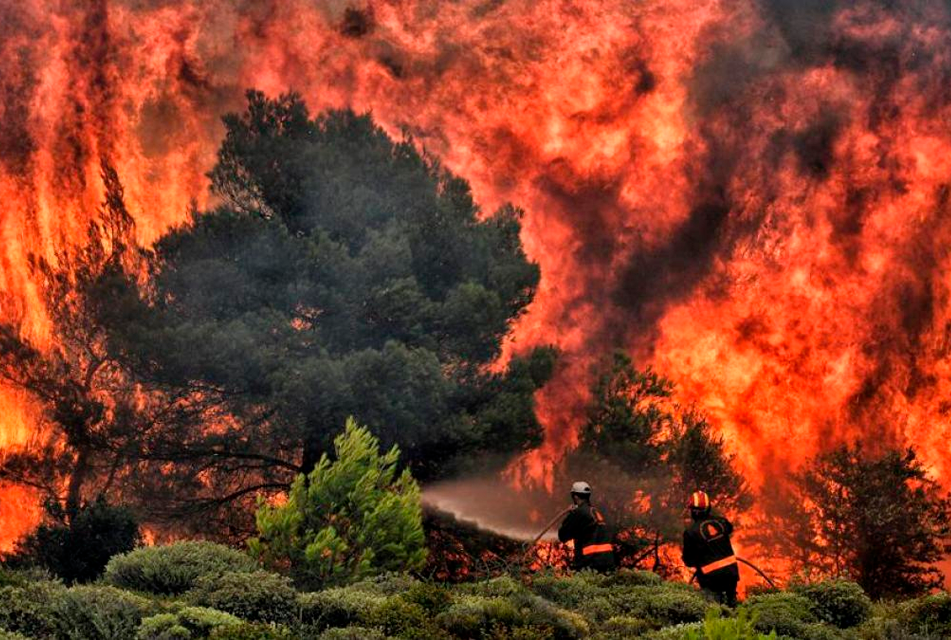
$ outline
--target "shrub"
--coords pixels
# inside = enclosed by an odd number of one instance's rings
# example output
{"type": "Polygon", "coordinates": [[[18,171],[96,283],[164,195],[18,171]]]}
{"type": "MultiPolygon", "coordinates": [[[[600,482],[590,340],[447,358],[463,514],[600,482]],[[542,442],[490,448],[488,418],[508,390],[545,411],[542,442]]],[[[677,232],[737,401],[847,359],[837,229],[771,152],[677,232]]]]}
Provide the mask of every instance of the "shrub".
{"type": "Polygon", "coordinates": [[[12,632],[7,631],[0,629],[0,640],[31,640],[25,636],[18,633],[12,632]]]}
{"type": "Polygon", "coordinates": [[[781,592],[752,597],[748,599],[744,607],[749,609],[755,628],[759,631],[766,633],[773,631],[782,636],[789,636],[795,638],[804,638],[807,631],[806,624],[815,623],[816,619],[812,612],[812,602],[803,596],[791,593],[781,592]]]}
{"type": "Polygon", "coordinates": [[[656,631],[651,632],[642,636],[646,640],[684,640],[691,633],[702,631],[703,627],[702,623],[696,622],[669,626],[656,631]]]}
{"type": "Polygon", "coordinates": [[[200,577],[219,575],[226,572],[249,572],[255,569],[253,561],[246,555],[226,546],[202,541],[185,541],[163,546],[141,548],[115,557],[107,564],[104,581],[121,588],[158,594],[178,595],[192,589],[200,577]]]}
{"type": "Polygon", "coordinates": [[[99,578],[111,556],[132,550],[141,539],[138,525],[130,510],[109,505],[102,498],[81,508],[69,518],[59,506],[47,507],[53,522],[43,524],[18,542],[16,552],[10,561],[15,565],[24,566],[35,565],[46,569],[69,584],[77,582],[88,582],[99,578]]]}
{"type": "Polygon", "coordinates": [[[813,604],[812,611],[820,620],[841,628],[849,628],[859,625],[871,616],[872,603],[870,599],[857,583],[843,580],[830,580],[818,583],[794,585],[792,591],[809,599],[813,604]]]}
{"type": "Polygon", "coordinates": [[[709,604],[700,592],[686,585],[674,583],[666,583],[659,587],[639,586],[612,592],[609,597],[616,607],[635,617],[659,622],[663,626],[703,620],[709,604]]]}
{"type": "Polygon", "coordinates": [[[173,613],[165,613],[152,616],[143,620],[137,635],[138,640],[171,640],[181,638],[204,638],[217,628],[242,624],[240,619],[230,614],[213,609],[202,607],[184,607],[173,613]]]}
{"type": "Polygon", "coordinates": [[[190,602],[229,613],[248,621],[257,622],[287,622],[296,618],[298,607],[298,595],[288,578],[266,571],[257,571],[252,573],[232,572],[200,578],[196,586],[187,596],[190,602]]]}
{"type": "Polygon", "coordinates": [[[385,454],[380,455],[379,442],[366,428],[358,426],[351,417],[346,424],[345,431],[334,440],[335,461],[324,455],[308,476],[299,475],[292,486],[287,503],[275,506],[262,504],[257,514],[258,537],[250,542],[252,553],[268,564],[280,566],[289,565],[298,583],[313,587],[351,582],[366,576],[388,571],[399,571],[423,568],[426,556],[419,487],[407,468],[398,474],[399,449],[395,447],[385,454]]]}
{"type": "Polygon", "coordinates": [[[711,607],[706,614],[702,628],[689,630],[683,635],[684,640],[777,640],[776,632],[772,632],[767,636],[757,632],[747,610],[740,609],[736,618],[723,618],[721,610],[715,607],[711,607]]]}
{"type": "Polygon", "coordinates": [[[190,630],[181,625],[177,615],[172,613],[164,613],[155,615],[144,619],[140,625],[136,635],[137,640],[190,640],[193,636],[190,630]]]}
{"type": "Polygon", "coordinates": [[[24,584],[24,580],[15,572],[0,566],[0,588],[11,586],[21,586],[24,584]]]}
{"type": "Polygon", "coordinates": [[[420,629],[431,626],[432,619],[420,605],[404,601],[400,598],[390,598],[374,609],[365,621],[372,627],[379,628],[388,636],[396,636],[409,629],[415,628],[420,629]]]}
{"type": "Polygon", "coordinates": [[[607,620],[600,628],[597,638],[612,639],[619,639],[638,638],[649,631],[654,627],[650,623],[644,620],[637,618],[625,616],[616,616],[607,620]]]}
{"type": "Polygon", "coordinates": [[[353,587],[330,588],[320,592],[301,594],[298,598],[298,605],[302,622],[313,625],[320,629],[331,627],[344,627],[361,624],[370,619],[374,611],[383,604],[386,598],[353,587]]]}
{"type": "Polygon", "coordinates": [[[59,599],[56,607],[58,636],[76,640],[133,640],[144,615],[148,613],[151,603],[145,599],[109,586],[78,586],[68,590],[59,599]]]}
{"type": "Polygon", "coordinates": [[[380,631],[363,627],[347,627],[345,628],[333,628],[325,630],[318,638],[320,640],[385,640],[384,634],[380,631]]]}
{"type": "Polygon", "coordinates": [[[478,638],[488,633],[494,622],[499,622],[513,624],[518,617],[518,613],[511,603],[503,599],[491,599],[478,596],[462,596],[444,612],[437,617],[438,624],[454,635],[463,638],[478,638]]]}
{"type": "Polygon", "coordinates": [[[416,579],[404,573],[398,573],[388,572],[375,576],[369,577],[349,585],[348,588],[380,596],[388,596],[397,595],[405,592],[418,583],[416,579]]]}
{"type": "Polygon", "coordinates": [[[608,588],[618,586],[658,586],[663,584],[663,579],[658,575],[649,571],[622,568],[617,571],[604,577],[601,585],[608,588]]]}
{"type": "Polygon", "coordinates": [[[547,576],[536,578],[532,584],[532,590],[537,594],[561,606],[572,608],[577,608],[604,597],[604,591],[582,577],[575,575],[563,577],[547,576]]]}
{"type": "Polygon", "coordinates": [[[26,583],[23,587],[0,587],[0,627],[10,632],[17,632],[35,637],[50,637],[56,633],[58,616],[57,608],[67,589],[60,584],[53,582],[26,583]]]}
{"type": "Polygon", "coordinates": [[[419,605],[427,612],[431,614],[438,613],[448,608],[452,601],[452,595],[446,588],[439,585],[424,582],[420,582],[415,584],[400,596],[405,601],[419,605]]]}
{"type": "Polygon", "coordinates": [[[902,604],[899,608],[898,614],[901,621],[916,632],[931,634],[942,637],[951,637],[951,593],[941,592],[912,600],[902,604]]]}
{"type": "Polygon", "coordinates": [[[295,640],[295,636],[285,627],[278,625],[270,625],[262,623],[243,623],[238,625],[221,626],[215,629],[209,637],[214,640],[295,640]]]}
{"type": "Polygon", "coordinates": [[[525,593],[506,598],[489,598],[468,595],[460,598],[444,612],[437,617],[437,622],[452,634],[464,638],[477,638],[510,631],[520,627],[547,628],[548,637],[565,639],[587,637],[589,630],[586,621],[577,614],[559,609],[536,595],[525,593]]]}
{"type": "Polygon", "coordinates": [[[490,598],[495,597],[501,597],[503,598],[525,593],[528,589],[521,583],[508,576],[502,576],[486,580],[470,583],[465,583],[458,586],[458,591],[462,593],[490,598]]]}

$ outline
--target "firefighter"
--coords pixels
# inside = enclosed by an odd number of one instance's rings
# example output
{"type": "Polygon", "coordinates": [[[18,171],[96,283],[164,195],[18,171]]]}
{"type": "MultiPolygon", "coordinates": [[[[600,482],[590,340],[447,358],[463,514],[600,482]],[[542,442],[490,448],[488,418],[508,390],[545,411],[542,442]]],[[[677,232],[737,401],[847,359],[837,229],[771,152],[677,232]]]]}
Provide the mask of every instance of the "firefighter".
{"type": "Polygon", "coordinates": [[[704,491],[697,491],[692,494],[688,505],[692,522],[685,530],[683,540],[683,562],[687,566],[695,569],[699,584],[702,589],[714,595],[719,603],[734,607],[737,599],[737,586],[739,579],[738,563],[730,539],[734,526],[724,517],[712,514],[709,496],[704,491]]]}
{"type": "Polygon", "coordinates": [[[615,565],[613,550],[605,520],[600,512],[590,504],[592,489],[586,482],[575,482],[572,486],[570,495],[574,505],[559,527],[558,536],[561,542],[573,541],[574,549],[573,568],[577,570],[592,569],[601,572],[613,571],[615,565]]]}

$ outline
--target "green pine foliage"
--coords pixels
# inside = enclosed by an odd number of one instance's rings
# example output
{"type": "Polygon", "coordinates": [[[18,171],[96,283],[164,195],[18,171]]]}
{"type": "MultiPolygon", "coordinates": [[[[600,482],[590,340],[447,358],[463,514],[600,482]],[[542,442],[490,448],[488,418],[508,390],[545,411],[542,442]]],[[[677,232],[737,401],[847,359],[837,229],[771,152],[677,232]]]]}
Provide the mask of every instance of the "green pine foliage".
{"type": "Polygon", "coordinates": [[[285,504],[273,505],[262,504],[257,515],[258,537],[250,541],[252,554],[269,566],[287,569],[299,584],[315,587],[346,583],[371,575],[385,572],[418,569],[423,566],[426,558],[419,487],[407,469],[398,471],[399,449],[395,447],[381,455],[378,438],[349,418],[345,430],[334,441],[335,458],[324,455],[311,472],[296,479],[285,504]]]}
{"type": "Polygon", "coordinates": [[[747,610],[741,609],[735,618],[724,618],[719,609],[710,608],[707,612],[702,629],[693,629],[686,632],[683,640],[776,640],[777,636],[775,630],[767,635],[758,632],[747,610]]]}

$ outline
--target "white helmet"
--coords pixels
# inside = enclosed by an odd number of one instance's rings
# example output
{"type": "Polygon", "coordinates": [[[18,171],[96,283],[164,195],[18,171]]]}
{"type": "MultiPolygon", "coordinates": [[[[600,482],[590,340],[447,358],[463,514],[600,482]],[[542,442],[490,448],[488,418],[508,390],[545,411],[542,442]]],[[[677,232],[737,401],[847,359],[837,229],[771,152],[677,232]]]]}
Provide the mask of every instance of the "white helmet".
{"type": "Polygon", "coordinates": [[[592,491],[590,486],[587,482],[579,481],[573,483],[571,490],[571,494],[590,497],[592,491]]]}

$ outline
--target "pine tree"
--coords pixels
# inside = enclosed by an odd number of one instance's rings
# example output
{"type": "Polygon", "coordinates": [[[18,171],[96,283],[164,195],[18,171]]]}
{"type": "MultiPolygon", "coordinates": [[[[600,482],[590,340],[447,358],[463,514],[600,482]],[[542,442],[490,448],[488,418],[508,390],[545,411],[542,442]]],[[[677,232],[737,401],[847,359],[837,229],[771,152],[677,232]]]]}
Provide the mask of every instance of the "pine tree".
{"type": "Polygon", "coordinates": [[[951,530],[951,503],[917,458],[913,449],[886,451],[879,455],[872,455],[860,446],[843,446],[815,458],[794,478],[792,490],[786,495],[779,526],[774,528],[773,546],[783,550],[798,550],[802,569],[811,571],[816,577],[839,576],[855,579],[872,598],[915,595],[942,586],[941,572],[933,565],[947,554],[951,530]]]}
{"type": "Polygon", "coordinates": [[[334,439],[335,461],[325,454],[310,473],[299,475],[292,486],[287,502],[279,505],[261,505],[257,514],[258,537],[250,541],[252,553],[269,565],[288,570],[300,585],[313,588],[342,583],[378,573],[422,568],[426,558],[419,487],[407,468],[398,474],[399,449],[395,446],[382,456],[377,438],[350,418],[343,433],[334,439]]]}

